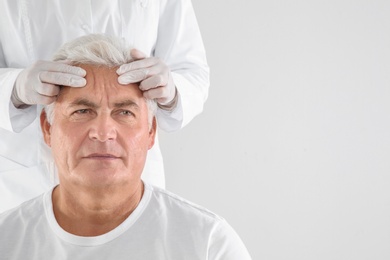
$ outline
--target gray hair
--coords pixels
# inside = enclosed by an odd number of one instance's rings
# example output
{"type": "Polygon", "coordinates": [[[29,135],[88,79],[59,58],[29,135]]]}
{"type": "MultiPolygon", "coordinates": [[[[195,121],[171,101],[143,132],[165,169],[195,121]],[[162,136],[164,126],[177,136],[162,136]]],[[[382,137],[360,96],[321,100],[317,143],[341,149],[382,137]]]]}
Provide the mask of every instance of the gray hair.
{"type": "MultiPolygon", "coordinates": [[[[109,37],[102,34],[92,34],[77,38],[65,44],[57,51],[53,57],[53,61],[61,61],[66,60],[70,62],[70,65],[78,65],[82,64],[93,65],[99,65],[107,67],[116,67],[133,61],[133,60],[130,54],[130,48],[123,39],[114,37],[109,37]]],[[[148,110],[149,127],[151,127],[153,119],[156,113],[157,107],[156,101],[149,99],[145,99],[147,104],[148,110]]],[[[44,107],[47,117],[49,123],[52,124],[54,117],[54,113],[55,102],[44,107]]]]}

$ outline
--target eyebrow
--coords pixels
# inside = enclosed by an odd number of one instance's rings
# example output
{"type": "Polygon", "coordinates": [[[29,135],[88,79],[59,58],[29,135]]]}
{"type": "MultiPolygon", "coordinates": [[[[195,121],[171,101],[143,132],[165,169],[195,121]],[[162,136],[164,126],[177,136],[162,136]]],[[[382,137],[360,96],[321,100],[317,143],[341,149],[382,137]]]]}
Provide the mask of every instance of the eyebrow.
{"type": "MultiPolygon", "coordinates": [[[[79,106],[83,106],[96,109],[97,107],[98,109],[99,105],[87,99],[83,98],[80,98],[70,103],[70,107],[79,106]]],[[[137,109],[138,111],[140,107],[139,106],[135,101],[129,99],[114,103],[114,107],[117,108],[131,107],[137,109]]]]}
{"type": "Polygon", "coordinates": [[[77,106],[84,106],[92,108],[98,108],[98,105],[95,103],[84,98],[80,98],[70,103],[70,107],[77,106]]]}
{"type": "Polygon", "coordinates": [[[138,111],[140,107],[139,106],[135,101],[128,99],[126,100],[124,100],[120,102],[114,103],[114,107],[117,108],[131,107],[137,109],[138,111]]]}

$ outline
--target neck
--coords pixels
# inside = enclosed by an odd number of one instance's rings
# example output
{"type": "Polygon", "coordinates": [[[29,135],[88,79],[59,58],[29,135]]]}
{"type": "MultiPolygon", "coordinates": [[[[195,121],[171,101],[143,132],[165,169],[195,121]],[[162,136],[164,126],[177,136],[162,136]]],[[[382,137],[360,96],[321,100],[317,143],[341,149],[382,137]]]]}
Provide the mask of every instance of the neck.
{"type": "Polygon", "coordinates": [[[53,208],[56,220],[61,227],[66,231],[72,234],[80,236],[96,236],[104,234],[114,229],[124,221],[135,209],[138,205],[142,197],[144,188],[142,181],[129,187],[106,189],[75,189],[68,189],[60,184],[53,192],[53,208]]]}

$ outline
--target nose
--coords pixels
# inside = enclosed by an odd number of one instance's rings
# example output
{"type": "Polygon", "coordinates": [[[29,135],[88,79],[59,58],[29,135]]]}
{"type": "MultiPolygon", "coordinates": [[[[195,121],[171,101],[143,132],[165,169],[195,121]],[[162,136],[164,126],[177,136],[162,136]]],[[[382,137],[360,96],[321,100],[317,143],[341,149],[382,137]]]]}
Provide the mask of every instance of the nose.
{"type": "Polygon", "coordinates": [[[93,121],[89,131],[89,138],[94,141],[98,141],[103,142],[115,140],[117,136],[117,131],[116,127],[115,120],[113,120],[109,114],[104,114],[96,117],[93,121]]]}

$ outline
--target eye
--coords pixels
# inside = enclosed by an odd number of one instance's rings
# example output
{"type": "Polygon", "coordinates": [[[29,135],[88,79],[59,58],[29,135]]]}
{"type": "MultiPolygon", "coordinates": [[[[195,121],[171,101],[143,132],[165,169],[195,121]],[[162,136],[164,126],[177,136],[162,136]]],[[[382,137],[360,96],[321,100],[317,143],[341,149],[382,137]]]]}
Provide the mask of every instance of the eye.
{"type": "Polygon", "coordinates": [[[78,114],[85,114],[91,111],[88,110],[90,109],[81,109],[77,110],[73,113],[78,114]]]}
{"type": "Polygon", "coordinates": [[[87,116],[91,116],[93,113],[94,112],[90,109],[86,108],[82,109],[78,109],[72,112],[72,116],[77,118],[81,118],[81,117],[83,118],[87,116]]]}
{"type": "Polygon", "coordinates": [[[71,112],[70,117],[71,119],[75,121],[83,121],[95,118],[96,116],[96,112],[94,109],[88,108],[76,108],[71,112]]]}
{"type": "Polygon", "coordinates": [[[134,115],[131,111],[127,110],[123,110],[118,113],[125,116],[134,116],[134,115]]]}

